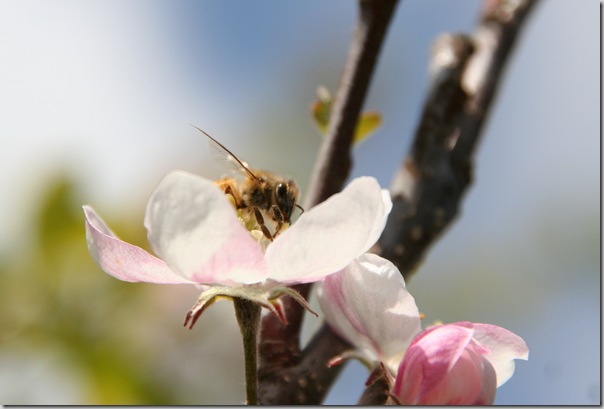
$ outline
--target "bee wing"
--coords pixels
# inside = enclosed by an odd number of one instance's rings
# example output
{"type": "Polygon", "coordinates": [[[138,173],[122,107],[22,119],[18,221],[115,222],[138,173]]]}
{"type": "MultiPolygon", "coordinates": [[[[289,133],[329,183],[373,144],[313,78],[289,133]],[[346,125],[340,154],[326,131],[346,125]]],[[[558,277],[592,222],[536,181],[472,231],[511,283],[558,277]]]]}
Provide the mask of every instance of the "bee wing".
{"type": "Polygon", "coordinates": [[[207,137],[211,154],[218,163],[222,163],[225,167],[245,176],[250,177],[254,179],[258,179],[250,169],[248,163],[243,161],[238,158],[223,145],[208,134],[208,133],[197,127],[193,126],[199,131],[207,137]]]}
{"type": "Polygon", "coordinates": [[[210,152],[215,161],[225,168],[233,171],[239,174],[244,176],[248,176],[251,171],[247,162],[241,160],[236,157],[229,151],[223,146],[216,141],[212,139],[208,139],[208,143],[210,152]]]}

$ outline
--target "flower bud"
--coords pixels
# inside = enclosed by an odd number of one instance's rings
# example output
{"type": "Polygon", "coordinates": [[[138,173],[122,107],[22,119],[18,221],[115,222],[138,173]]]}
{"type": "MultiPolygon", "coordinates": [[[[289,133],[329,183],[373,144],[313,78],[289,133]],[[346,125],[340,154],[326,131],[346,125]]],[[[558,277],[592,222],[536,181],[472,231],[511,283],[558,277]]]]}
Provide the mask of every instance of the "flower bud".
{"type": "Polygon", "coordinates": [[[467,322],[430,327],[416,337],[409,347],[400,365],[392,392],[402,404],[425,405],[484,405],[493,404],[497,387],[507,380],[513,371],[513,359],[528,359],[528,349],[521,338],[503,328],[486,324],[475,324],[467,322]]]}

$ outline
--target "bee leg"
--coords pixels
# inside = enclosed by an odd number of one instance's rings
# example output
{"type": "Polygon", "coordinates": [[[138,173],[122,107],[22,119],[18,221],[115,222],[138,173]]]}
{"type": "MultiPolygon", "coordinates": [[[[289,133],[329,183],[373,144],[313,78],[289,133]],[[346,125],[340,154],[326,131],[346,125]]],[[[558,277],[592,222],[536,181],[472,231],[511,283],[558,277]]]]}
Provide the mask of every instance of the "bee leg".
{"type": "Polygon", "coordinates": [[[239,203],[238,203],[235,195],[234,194],[230,185],[226,185],[223,189],[223,191],[225,195],[229,195],[232,197],[233,201],[235,204],[236,209],[241,209],[241,207],[239,203]]]}
{"type": "Polygon", "coordinates": [[[274,238],[266,226],[264,222],[264,219],[259,209],[255,207],[253,209],[257,224],[258,224],[265,237],[272,242],[274,238]]]}
{"type": "Polygon", "coordinates": [[[275,227],[275,232],[273,236],[274,237],[276,237],[279,233],[284,223],[280,222],[278,222],[276,228],[275,227]]]}
{"type": "Polygon", "coordinates": [[[277,223],[273,237],[274,238],[278,235],[284,223],[285,223],[283,214],[280,209],[276,206],[273,206],[272,209],[274,217],[274,219],[277,223]]]}
{"type": "Polygon", "coordinates": [[[279,207],[273,205],[272,207],[272,211],[274,216],[274,219],[280,223],[281,225],[285,220],[285,219],[282,212],[279,208],[279,207]]]}

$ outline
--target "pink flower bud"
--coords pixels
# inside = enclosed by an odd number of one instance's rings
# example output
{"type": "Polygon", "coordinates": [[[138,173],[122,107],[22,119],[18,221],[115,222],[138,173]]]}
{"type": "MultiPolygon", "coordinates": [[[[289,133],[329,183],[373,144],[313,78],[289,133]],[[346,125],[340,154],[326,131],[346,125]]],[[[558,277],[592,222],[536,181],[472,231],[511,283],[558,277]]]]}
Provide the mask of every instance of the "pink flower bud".
{"type": "Polygon", "coordinates": [[[476,324],[468,322],[450,324],[431,327],[416,337],[409,347],[400,365],[393,389],[393,394],[400,400],[401,404],[440,405],[485,405],[494,403],[496,389],[510,377],[514,369],[513,359],[528,359],[528,348],[521,338],[503,328],[486,324],[476,324]]]}

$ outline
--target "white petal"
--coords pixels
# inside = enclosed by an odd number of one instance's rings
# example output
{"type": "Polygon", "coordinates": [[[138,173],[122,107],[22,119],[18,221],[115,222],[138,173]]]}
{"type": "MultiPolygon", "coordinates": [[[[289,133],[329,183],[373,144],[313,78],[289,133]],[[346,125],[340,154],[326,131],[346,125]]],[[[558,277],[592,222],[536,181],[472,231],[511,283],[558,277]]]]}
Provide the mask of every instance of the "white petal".
{"type": "Polygon", "coordinates": [[[243,226],[237,217],[234,209],[223,193],[213,182],[183,171],[176,171],[167,175],[161,182],[152,195],[148,203],[145,221],[149,240],[154,250],[170,267],[184,276],[200,283],[220,283],[225,284],[242,283],[247,284],[263,281],[267,276],[262,250],[243,226]]]}
{"type": "Polygon", "coordinates": [[[474,333],[473,337],[480,345],[487,348],[490,352],[484,356],[491,363],[497,374],[497,387],[501,386],[513,375],[515,367],[514,359],[520,359],[527,360],[529,352],[527,345],[523,339],[509,330],[494,325],[486,324],[473,323],[474,333]]]}
{"type": "Polygon", "coordinates": [[[391,200],[387,191],[381,189],[377,181],[370,177],[362,177],[352,181],[344,190],[304,213],[293,226],[281,234],[266,250],[266,259],[270,272],[270,278],[283,282],[298,283],[313,282],[342,269],[354,259],[368,250],[377,240],[381,234],[392,206],[391,200]]]}
{"type": "Polygon", "coordinates": [[[87,241],[90,253],[94,259],[105,272],[121,280],[131,282],[146,282],[162,284],[180,284],[185,283],[192,284],[193,282],[175,273],[161,260],[150,254],[141,248],[118,239],[91,207],[83,206],[84,211],[87,241]]]}
{"type": "Polygon", "coordinates": [[[419,312],[414,299],[407,290],[402,276],[399,271],[390,261],[373,254],[365,254],[338,273],[330,275],[322,282],[318,283],[317,292],[318,298],[326,319],[335,331],[361,351],[369,361],[384,362],[394,374],[406,350],[413,339],[421,330],[419,312]]]}

